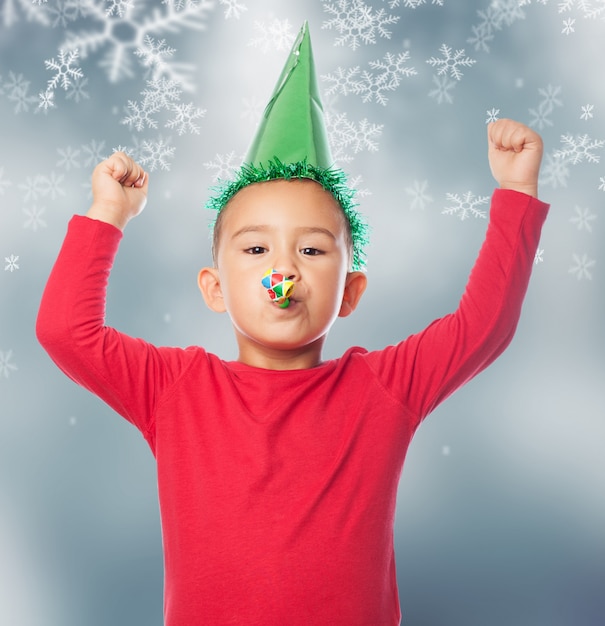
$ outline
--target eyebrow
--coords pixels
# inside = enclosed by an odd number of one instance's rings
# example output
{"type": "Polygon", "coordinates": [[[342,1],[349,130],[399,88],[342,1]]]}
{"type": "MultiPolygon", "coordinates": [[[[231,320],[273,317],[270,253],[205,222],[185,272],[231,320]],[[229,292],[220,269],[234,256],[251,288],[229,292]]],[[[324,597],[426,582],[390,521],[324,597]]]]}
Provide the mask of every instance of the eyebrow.
{"type": "MultiPolygon", "coordinates": [[[[269,225],[264,225],[251,225],[245,226],[235,232],[232,236],[232,240],[242,235],[249,233],[261,233],[270,231],[275,229],[269,225]]],[[[337,240],[335,234],[327,228],[310,226],[308,227],[299,227],[294,230],[301,234],[323,234],[334,240],[337,240]]]]}

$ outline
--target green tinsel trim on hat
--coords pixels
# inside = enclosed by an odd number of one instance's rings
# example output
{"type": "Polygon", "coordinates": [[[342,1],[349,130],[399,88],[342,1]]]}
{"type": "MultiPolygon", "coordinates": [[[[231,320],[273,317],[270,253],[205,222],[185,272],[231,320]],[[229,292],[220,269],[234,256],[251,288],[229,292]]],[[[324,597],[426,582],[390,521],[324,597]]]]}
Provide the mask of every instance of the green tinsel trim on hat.
{"type": "MultiPolygon", "coordinates": [[[[246,186],[255,183],[279,179],[310,179],[317,182],[334,196],[341,206],[350,226],[353,247],[352,264],[352,271],[361,270],[366,264],[366,247],[369,242],[369,226],[361,214],[356,209],[357,203],[353,202],[356,191],[348,187],[346,174],[342,170],[335,168],[321,168],[308,163],[304,160],[286,164],[276,158],[268,162],[267,166],[250,164],[242,165],[232,180],[222,181],[212,188],[214,195],[206,202],[206,208],[220,212],[234,195],[246,186]]],[[[214,226],[215,219],[210,226],[214,226]]]]}

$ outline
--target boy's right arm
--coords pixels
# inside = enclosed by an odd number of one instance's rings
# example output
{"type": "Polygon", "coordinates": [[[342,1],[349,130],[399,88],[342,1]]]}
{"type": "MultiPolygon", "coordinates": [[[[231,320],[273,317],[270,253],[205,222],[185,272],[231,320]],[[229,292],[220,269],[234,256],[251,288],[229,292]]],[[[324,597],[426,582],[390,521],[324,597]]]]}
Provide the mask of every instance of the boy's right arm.
{"type": "Polygon", "coordinates": [[[138,427],[151,443],[154,408],[160,393],[176,379],[193,356],[193,352],[175,348],[157,348],[142,340],[133,338],[105,325],[105,297],[110,272],[122,235],[121,230],[129,220],[141,211],[145,203],[147,187],[147,177],[142,169],[124,155],[116,154],[96,167],[93,177],[93,204],[86,216],[74,216],[70,222],[67,234],[44,291],[36,325],[36,333],[39,341],[59,368],[73,380],[104,400],[115,410],[138,427]]]}

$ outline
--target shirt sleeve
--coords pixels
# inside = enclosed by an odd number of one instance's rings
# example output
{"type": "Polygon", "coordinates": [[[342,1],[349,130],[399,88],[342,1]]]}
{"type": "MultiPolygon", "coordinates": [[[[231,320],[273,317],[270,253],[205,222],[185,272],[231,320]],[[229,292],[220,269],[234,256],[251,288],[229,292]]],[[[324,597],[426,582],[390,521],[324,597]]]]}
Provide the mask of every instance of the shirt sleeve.
{"type": "Polygon", "coordinates": [[[493,362],[511,342],[518,323],[542,228],[550,206],[532,197],[512,190],[495,190],[490,209],[490,219],[485,238],[456,311],[435,321],[421,332],[411,336],[399,344],[366,355],[366,362],[390,393],[396,397],[416,416],[418,423],[446,398],[493,362]]]}
{"type": "Polygon", "coordinates": [[[97,395],[121,415],[138,427],[149,441],[153,438],[153,418],[155,405],[164,391],[178,378],[200,349],[158,348],[140,339],[133,338],[105,325],[105,304],[108,279],[122,235],[121,231],[111,225],[82,216],[74,216],[69,223],[67,234],[44,291],[36,323],[37,338],[51,358],[64,373],[77,383],[97,395]]]}

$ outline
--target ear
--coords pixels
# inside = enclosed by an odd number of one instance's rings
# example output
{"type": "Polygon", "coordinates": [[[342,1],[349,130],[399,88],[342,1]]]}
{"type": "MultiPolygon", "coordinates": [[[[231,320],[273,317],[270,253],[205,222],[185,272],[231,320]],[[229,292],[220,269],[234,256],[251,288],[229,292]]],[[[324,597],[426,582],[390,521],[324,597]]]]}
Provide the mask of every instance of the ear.
{"type": "Polygon", "coordinates": [[[367,277],[365,273],[357,271],[355,272],[349,272],[346,279],[343,297],[339,313],[339,317],[346,317],[354,311],[358,304],[367,286],[367,277]]]}
{"type": "Polygon", "coordinates": [[[206,304],[212,311],[219,313],[224,313],[226,309],[222,293],[219,274],[217,268],[205,267],[200,270],[198,277],[198,285],[206,304]]]}

